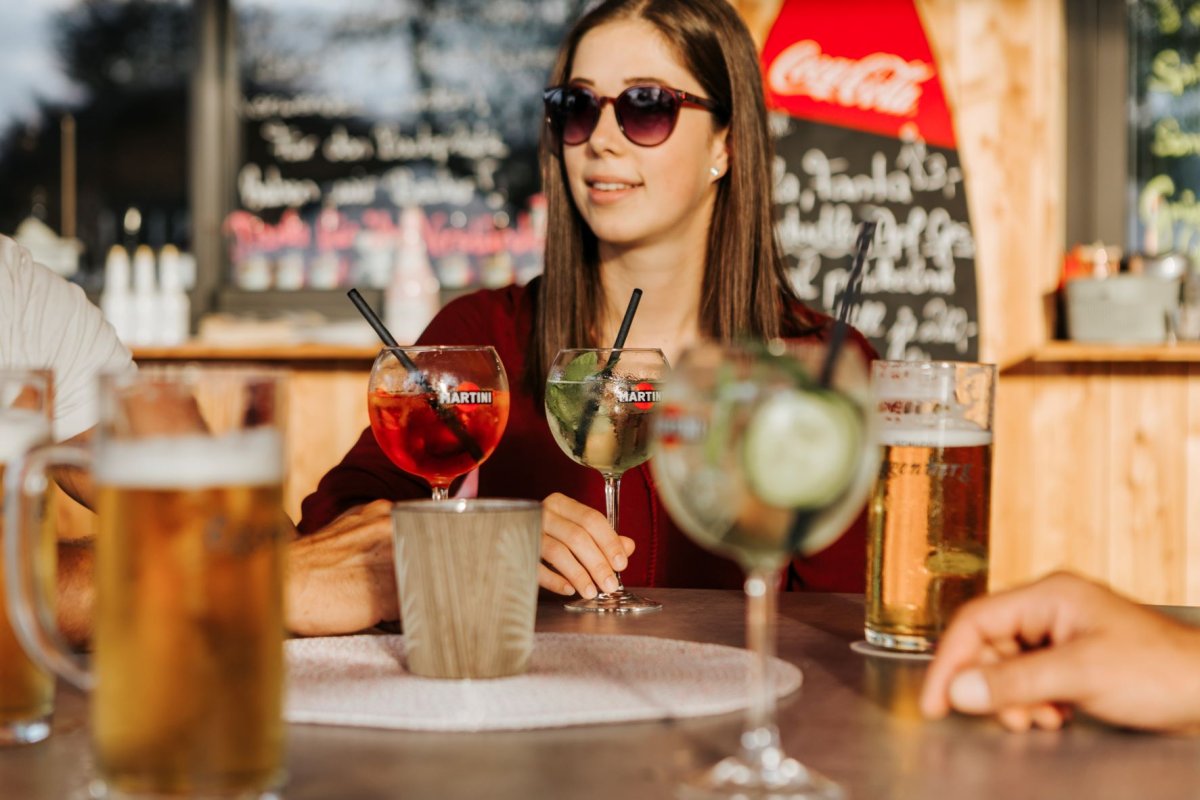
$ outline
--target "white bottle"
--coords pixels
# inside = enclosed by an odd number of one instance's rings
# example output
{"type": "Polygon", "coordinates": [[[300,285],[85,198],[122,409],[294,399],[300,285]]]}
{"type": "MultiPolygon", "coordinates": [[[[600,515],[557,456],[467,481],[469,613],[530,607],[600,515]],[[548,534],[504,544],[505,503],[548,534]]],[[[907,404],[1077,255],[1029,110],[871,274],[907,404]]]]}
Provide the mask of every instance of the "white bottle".
{"type": "Polygon", "coordinates": [[[133,344],[140,346],[158,345],[159,320],[155,270],[155,259],[153,251],[147,244],[136,247],[133,259],[133,344]]]}
{"type": "Polygon", "coordinates": [[[171,346],[181,344],[188,339],[190,324],[190,302],[183,285],[183,266],[179,251],[174,245],[168,244],[159,253],[159,288],[157,344],[171,346]]]}
{"type": "Polygon", "coordinates": [[[105,282],[100,301],[101,309],[105,317],[113,327],[119,339],[128,345],[133,343],[134,330],[132,300],[129,287],[130,279],[130,263],[127,251],[121,245],[114,245],[109,250],[105,263],[105,282]]]}
{"type": "Polygon", "coordinates": [[[401,217],[401,238],[390,281],[385,290],[385,323],[400,344],[414,343],[440,308],[440,285],[430,263],[422,231],[424,217],[420,208],[413,206],[404,208],[401,217]]]}

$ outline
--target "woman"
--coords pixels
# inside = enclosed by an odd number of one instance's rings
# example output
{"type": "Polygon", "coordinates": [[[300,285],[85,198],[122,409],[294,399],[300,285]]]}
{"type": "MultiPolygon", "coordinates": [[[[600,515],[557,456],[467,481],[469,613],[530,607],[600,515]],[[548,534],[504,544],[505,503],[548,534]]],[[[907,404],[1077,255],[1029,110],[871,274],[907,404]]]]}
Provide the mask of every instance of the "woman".
{"type": "MultiPolygon", "coordinates": [[[[671,361],[700,338],[825,336],[830,320],[804,307],[789,290],[773,230],[771,151],[757,55],[746,28],[725,0],[608,0],[581,19],[567,37],[553,71],[540,159],[549,216],[544,275],[527,286],[479,292],[448,304],[420,338],[426,344],[491,344],[497,349],[513,384],[509,422],[502,443],[479,471],[479,495],[544,499],[545,516],[540,584],[553,592],[590,596],[616,588],[615,569],[623,573],[627,585],[736,588],[743,579],[736,565],[700,549],[675,527],[657,497],[647,464],[624,474],[620,538],[606,525],[600,474],[570,461],[553,441],[542,410],[542,392],[549,365],[560,348],[611,345],[634,287],[645,293],[625,346],[661,348],[671,361]]],[[[391,465],[368,431],[303,504],[302,532],[314,531],[347,510],[376,499],[429,496],[426,486],[391,465]]],[[[796,561],[792,579],[804,588],[861,592],[865,569],[865,534],[861,518],[847,535],[820,555],[796,561]]],[[[858,335],[854,342],[867,353],[871,347],[858,335]]]]}

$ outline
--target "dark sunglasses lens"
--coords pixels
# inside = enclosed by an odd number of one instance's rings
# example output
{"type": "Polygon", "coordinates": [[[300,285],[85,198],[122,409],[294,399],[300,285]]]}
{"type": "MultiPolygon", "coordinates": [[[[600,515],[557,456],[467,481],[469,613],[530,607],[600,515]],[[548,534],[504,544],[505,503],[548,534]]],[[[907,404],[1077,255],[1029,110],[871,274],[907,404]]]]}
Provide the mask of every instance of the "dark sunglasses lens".
{"type": "Polygon", "coordinates": [[[556,91],[547,102],[549,115],[554,123],[562,143],[568,145],[578,145],[588,140],[598,121],[598,105],[593,95],[586,90],[575,88],[569,88],[556,91]]]}
{"type": "Polygon", "coordinates": [[[662,143],[669,137],[676,122],[679,107],[676,96],[660,87],[632,87],[621,94],[616,101],[616,111],[625,135],[634,143],[643,146],[654,146],[662,143]]]}

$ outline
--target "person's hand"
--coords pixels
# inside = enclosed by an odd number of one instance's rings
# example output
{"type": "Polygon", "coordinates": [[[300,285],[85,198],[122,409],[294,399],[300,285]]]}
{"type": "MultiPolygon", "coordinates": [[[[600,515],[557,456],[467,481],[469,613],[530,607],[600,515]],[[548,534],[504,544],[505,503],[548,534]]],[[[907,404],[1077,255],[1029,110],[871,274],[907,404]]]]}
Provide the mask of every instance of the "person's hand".
{"type": "Polygon", "coordinates": [[[1008,729],[1022,731],[1034,726],[1053,729],[1061,727],[1073,707],[1112,724],[1148,730],[1179,731],[1200,727],[1200,631],[1123,598],[1098,584],[1061,572],[1024,587],[973,600],[960,610],[939,643],[937,654],[929,670],[921,697],[921,709],[928,718],[943,718],[951,709],[968,714],[995,714],[1008,729]]]}
{"type": "Polygon", "coordinates": [[[380,500],[347,511],[317,533],[296,539],[289,544],[286,595],[287,627],[294,633],[305,635],[323,635],[353,632],[367,628],[381,621],[399,619],[398,600],[394,576],[391,501],[380,500]]]}
{"type": "Polygon", "coordinates": [[[543,500],[543,530],[541,556],[543,563],[539,565],[539,585],[564,596],[577,593],[590,600],[600,591],[611,592],[618,588],[617,572],[624,570],[635,547],[633,539],[616,535],[603,514],[560,493],[553,493],[543,500]]]}

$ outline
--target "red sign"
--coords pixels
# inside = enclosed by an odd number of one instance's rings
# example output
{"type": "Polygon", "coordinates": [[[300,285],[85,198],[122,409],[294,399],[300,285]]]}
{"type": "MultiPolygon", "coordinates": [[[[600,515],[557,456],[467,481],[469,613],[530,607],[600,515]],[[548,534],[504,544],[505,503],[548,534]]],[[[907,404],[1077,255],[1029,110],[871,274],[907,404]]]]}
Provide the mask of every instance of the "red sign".
{"type": "Polygon", "coordinates": [[[938,76],[936,64],[913,0],[786,0],[765,42],[762,55],[764,84],[769,105],[797,117],[893,137],[911,133],[936,146],[955,148],[953,123],[938,76]]]}

